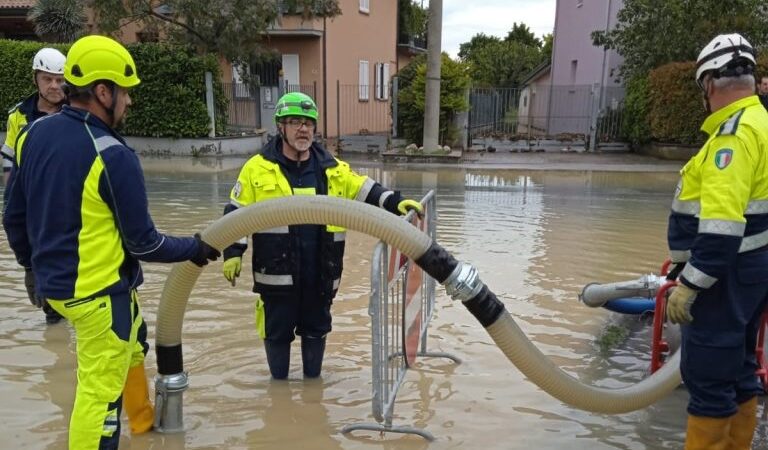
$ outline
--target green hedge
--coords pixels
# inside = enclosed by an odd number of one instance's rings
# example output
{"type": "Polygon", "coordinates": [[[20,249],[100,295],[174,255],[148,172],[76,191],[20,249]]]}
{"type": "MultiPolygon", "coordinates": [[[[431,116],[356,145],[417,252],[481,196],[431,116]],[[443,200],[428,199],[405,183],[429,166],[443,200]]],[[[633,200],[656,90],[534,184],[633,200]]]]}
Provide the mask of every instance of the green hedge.
{"type": "MultiPolygon", "coordinates": [[[[643,143],[651,140],[659,142],[682,144],[702,144],[706,137],[699,129],[707,115],[702,102],[702,94],[695,82],[695,62],[676,62],[661,66],[651,71],[647,77],[630,80],[627,84],[627,92],[624,129],[626,135],[634,144],[643,143]]],[[[758,58],[757,77],[768,73],[768,56],[758,58]]]]}
{"type": "MultiPolygon", "coordinates": [[[[143,82],[131,91],[133,105],[130,109],[124,131],[125,135],[159,137],[203,137],[208,135],[209,123],[205,100],[204,72],[209,71],[213,72],[217,135],[226,133],[228,99],[223,95],[219,66],[215,56],[201,56],[194,54],[192,50],[163,44],[130,44],[128,48],[135,60],[139,77],[143,82]]],[[[7,110],[34,91],[31,72],[31,62],[35,53],[44,46],[53,46],[66,53],[68,46],[46,44],[35,42],[0,40],[0,60],[4,61],[0,68],[0,118],[1,127],[5,129],[7,118],[7,110]]]]}
{"type": "Polygon", "coordinates": [[[705,136],[699,129],[707,114],[703,106],[701,92],[695,82],[695,63],[690,62],[671,63],[652,70],[648,77],[648,85],[649,107],[648,111],[651,135],[654,141],[684,144],[694,144],[703,142],[705,136]]]}

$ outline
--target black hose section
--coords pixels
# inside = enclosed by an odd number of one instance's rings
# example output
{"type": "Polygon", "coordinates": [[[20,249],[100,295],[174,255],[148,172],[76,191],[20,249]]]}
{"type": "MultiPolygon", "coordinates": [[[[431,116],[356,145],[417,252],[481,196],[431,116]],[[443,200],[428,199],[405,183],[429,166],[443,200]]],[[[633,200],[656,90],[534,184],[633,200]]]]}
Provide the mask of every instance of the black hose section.
{"type": "Polygon", "coordinates": [[[505,307],[503,303],[497,299],[495,295],[487,286],[483,286],[482,290],[478,295],[463,303],[472,315],[486,328],[495,323],[498,319],[505,311],[505,307]]]}
{"type": "Polygon", "coordinates": [[[418,265],[432,277],[440,283],[443,284],[459,263],[451,254],[434,240],[430,246],[424,254],[414,261],[418,265]]]}
{"type": "Polygon", "coordinates": [[[156,356],[158,368],[158,373],[161,375],[171,375],[183,372],[183,367],[182,344],[178,344],[171,346],[164,346],[156,345],[156,356]]]}

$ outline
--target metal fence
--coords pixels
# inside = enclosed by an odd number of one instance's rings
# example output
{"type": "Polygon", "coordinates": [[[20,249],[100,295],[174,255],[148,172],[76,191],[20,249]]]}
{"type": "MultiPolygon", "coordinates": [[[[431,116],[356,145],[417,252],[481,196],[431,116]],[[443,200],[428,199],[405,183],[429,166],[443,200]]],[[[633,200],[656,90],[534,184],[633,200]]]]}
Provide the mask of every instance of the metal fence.
{"type": "MultiPolygon", "coordinates": [[[[427,348],[427,330],[434,311],[436,282],[413,262],[383,242],[379,242],[374,249],[371,265],[371,289],[369,311],[371,317],[372,349],[372,411],[377,423],[359,423],[347,425],[341,429],[343,433],[362,430],[416,434],[433,441],[432,433],[410,426],[396,426],[392,424],[396,396],[409,368],[414,366],[417,356],[444,357],[460,363],[459,359],[447,353],[429,352],[427,348]]],[[[404,218],[434,238],[436,227],[436,208],[434,191],[430,191],[421,201],[424,206],[424,219],[418,219],[412,211],[404,218]]]]}
{"type": "Polygon", "coordinates": [[[354,135],[390,134],[392,125],[390,94],[391,90],[390,86],[386,86],[383,91],[375,86],[354,84],[341,84],[338,80],[336,84],[337,128],[339,136],[354,135]]]}
{"type": "Polygon", "coordinates": [[[237,131],[252,130],[261,127],[261,116],[259,92],[251,89],[245,83],[222,83],[222,89],[224,94],[228,100],[228,130],[237,131]]]}
{"type": "Polygon", "coordinates": [[[297,85],[284,83],[281,90],[276,86],[260,86],[252,87],[245,83],[222,83],[222,90],[224,95],[228,100],[228,130],[236,132],[245,131],[251,131],[261,128],[270,128],[272,124],[275,104],[281,93],[301,91],[316,99],[317,83],[302,85],[297,85]]]}
{"type": "Polygon", "coordinates": [[[547,137],[580,137],[587,140],[593,137],[602,142],[619,140],[621,127],[624,92],[623,87],[602,87],[598,85],[572,85],[562,86],[540,85],[531,85],[522,89],[498,87],[490,88],[470,88],[469,135],[470,139],[482,138],[515,139],[525,139],[547,137]]]}

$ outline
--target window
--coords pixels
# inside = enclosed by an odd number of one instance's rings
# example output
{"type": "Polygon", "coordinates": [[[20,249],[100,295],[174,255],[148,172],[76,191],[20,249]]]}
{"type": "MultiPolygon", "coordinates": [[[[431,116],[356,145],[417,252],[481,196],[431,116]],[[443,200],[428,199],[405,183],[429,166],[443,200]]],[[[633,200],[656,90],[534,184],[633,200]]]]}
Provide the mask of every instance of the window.
{"type": "Polygon", "coordinates": [[[364,60],[359,60],[359,101],[369,101],[369,62],[364,60]]]}
{"type": "Polygon", "coordinates": [[[366,14],[370,12],[370,0],[359,0],[359,11],[366,14]]]}
{"type": "Polygon", "coordinates": [[[386,63],[377,63],[375,66],[375,99],[380,100],[386,101],[389,97],[389,65],[386,63]]]}
{"type": "Polygon", "coordinates": [[[571,84],[575,84],[576,82],[577,69],[578,65],[578,60],[572,60],[571,63],[571,71],[570,78],[571,84]]]}

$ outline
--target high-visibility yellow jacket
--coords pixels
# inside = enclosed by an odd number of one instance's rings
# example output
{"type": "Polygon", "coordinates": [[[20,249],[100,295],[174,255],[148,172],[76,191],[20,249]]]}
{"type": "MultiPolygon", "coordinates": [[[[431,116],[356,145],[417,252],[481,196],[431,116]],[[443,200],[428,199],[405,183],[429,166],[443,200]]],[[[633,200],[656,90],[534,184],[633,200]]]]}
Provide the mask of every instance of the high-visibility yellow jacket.
{"type": "Polygon", "coordinates": [[[11,166],[11,162],[14,158],[15,154],[16,141],[21,130],[26,124],[46,115],[46,113],[42,112],[37,108],[38,98],[38,94],[35,93],[16,105],[8,111],[7,131],[4,143],[0,149],[4,162],[3,167],[9,170],[11,166]]]}
{"type": "Polygon", "coordinates": [[[682,282],[695,289],[707,289],[724,275],[727,267],[735,262],[738,254],[768,246],[768,113],[755,95],[734,102],[708,116],[701,128],[709,137],[701,149],[681,170],[681,180],[677,187],[668,226],[668,244],[672,261],[676,263],[688,262],[681,274],[682,282]]]}
{"type": "MultiPolygon", "coordinates": [[[[254,291],[262,294],[290,292],[302,282],[297,227],[279,227],[252,234],[253,252],[254,291]]],[[[277,136],[267,144],[260,154],[254,156],[245,163],[231,192],[230,202],[225,208],[225,214],[260,201],[301,194],[290,183],[282,165],[287,163],[282,153],[282,140],[277,136]]],[[[398,214],[397,206],[401,199],[399,192],[388,189],[366,176],[355,173],[347,163],[335,158],[315,142],[310,149],[312,159],[316,158],[323,176],[315,194],[363,201],[398,214]]],[[[338,226],[326,225],[321,235],[319,245],[319,273],[321,296],[332,299],[338,289],[342,271],[346,229],[338,226]]],[[[241,257],[247,248],[247,240],[243,239],[224,250],[224,258],[241,257]]]]}
{"type": "Polygon", "coordinates": [[[121,137],[97,117],[85,111],[64,106],[61,113],[49,115],[34,122],[21,133],[16,151],[17,170],[12,171],[3,216],[3,225],[9,243],[20,265],[34,269],[36,286],[35,291],[49,299],[86,299],[91,297],[129,291],[142,283],[143,278],[139,261],[158,262],[174,262],[188,260],[197,253],[199,245],[195,239],[169,236],[157,231],[150,216],[143,175],[138,158],[121,137]]]}

